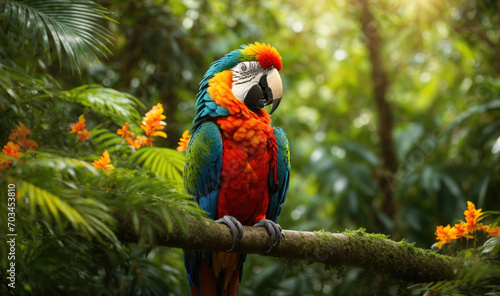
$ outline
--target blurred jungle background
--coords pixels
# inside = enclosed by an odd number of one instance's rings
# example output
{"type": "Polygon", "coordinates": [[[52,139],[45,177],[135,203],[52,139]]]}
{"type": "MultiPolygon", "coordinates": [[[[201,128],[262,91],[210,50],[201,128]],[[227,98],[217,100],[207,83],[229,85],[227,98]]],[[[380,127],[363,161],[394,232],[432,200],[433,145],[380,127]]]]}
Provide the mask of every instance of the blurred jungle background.
{"type": "MultiPolygon", "coordinates": [[[[272,116],[273,124],[284,128],[289,136],[292,161],[290,188],[279,221],[283,229],[341,231],[363,227],[369,232],[388,234],[396,242],[404,238],[419,247],[432,248],[436,226],[450,224],[462,218],[468,200],[484,210],[500,210],[500,4],[498,0],[434,1],[357,0],[283,1],[274,0],[232,1],[176,0],[108,1],[4,0],[0,2],[0,23],[4,24],[0,38],[0,143],[2,147],[17,137],[11,134],[23,124],[37,147],[18,147],[24,156],[4,158],[0,175],[2,184],[2,213],[7,213],[7,184],[16,183],[17,280],[16,295],[188,295],[181,250],[156,247],[145,257],[148,239],[159,225],[141,219],[144,210],[152,211],[170,225],[177,208],[200,214],[181,188],[184,154],[174,151],[183,132],[191,127],[198,84],[211,63],[232,50],[256,41],[272,44],[282,54],[284,95],[280,107],[272,116]],[[116,132],[127,122],[138,135],[142,115],[160,102],[164,109],[166,138],[157,137],[152,146],[132,150],[116,132]],[[134,218],[134,227],[144,234],[142,245],[120,244],[113,233],[113,212],[128,211],[134,218]],[[108,150],[114,170],[98,172],[91,163],[108,150]],[[70,130],[83,114],[86,128],[91,134],[80,139],[70,130]]],[[[395,295],[398,284],[356,268],[333,272],[320,266],[253,255],[247,258],[239,295],[395,295]]],[[[2,243],[1,269],[8,265],[6,245],[2,243]]],[[[3,277],[2,296],[13,292],[3,277]]],[[[2,229],[7,229],[7,220],[2,218],[2,229]]]]}

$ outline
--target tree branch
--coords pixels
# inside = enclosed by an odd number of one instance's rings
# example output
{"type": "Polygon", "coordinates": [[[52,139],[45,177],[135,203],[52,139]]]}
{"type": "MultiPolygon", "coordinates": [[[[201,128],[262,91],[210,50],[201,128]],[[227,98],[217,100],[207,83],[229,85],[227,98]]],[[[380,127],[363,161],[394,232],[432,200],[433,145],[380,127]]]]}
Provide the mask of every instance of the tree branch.
{"type": "MultiPolygon", "coordinates": [[[[454,258],[437,254],[427,250],[417,248],[404,241],[396,243],[383,235],[365,233],[364,231],[348,231],[343,233],[315,232],[308,232],[284,230],[287,239],[269,253],[265,252],[268,248],[269,236],[265,228],[244,226],[244,236],[237,244],[233,252],[239,253],[256,254],[281,258],[303,260],[307,263],[323,263],[328,267],[359,267],[377,273],[387,274],[392,278],[414,283],[455,279],[454,270],[461,267],[462,263],[454,258]]],[[[198,219],[192,216],[183,215],[188,231],[182,231],[180,227],[174,227],[172,232],[162,231],[154,234],[154,245],[159,246],[174,247],[189,250],[224,252],[232,246],[232,238],[228,228],[224,225],[209,221],[198,219]]],[[[118,225],[117,236],[122,242],[131,243],[139,243],[139,237],[134,231],[131,219],[124,216],[117,216],[118,225]]],[[[150,217],[161,225],[156,218],[150,217]]]]}

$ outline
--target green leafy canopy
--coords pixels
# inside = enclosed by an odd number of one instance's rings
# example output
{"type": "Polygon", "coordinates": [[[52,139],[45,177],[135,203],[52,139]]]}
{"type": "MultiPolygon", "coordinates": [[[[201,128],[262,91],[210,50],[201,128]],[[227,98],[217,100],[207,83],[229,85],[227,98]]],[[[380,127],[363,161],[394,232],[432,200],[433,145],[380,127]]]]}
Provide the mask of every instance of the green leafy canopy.
{"type": "Polygon", "coordinates": [[[51,50],[55,51],[59,63],[62,67],[63,51],[67,57],[71,69],[79,71],[81,62],[85,60],[91,65],[95,62],[100,63],[96,53],[106,56],[112,53],[105,44],[111,44],[112,36],[108,30],[98,23],[99,18],[114,21],[107,16],[108,10],[91,1],[83,0],[72,1],[68,0],[26,0],[22,1],[4,0],[0,7],[0,14],[3,18],[3,30],[7,32],[10,44],[20,50],[26,47],[34,54],[40,46],[46,58],[51,62],[51,50]]]}

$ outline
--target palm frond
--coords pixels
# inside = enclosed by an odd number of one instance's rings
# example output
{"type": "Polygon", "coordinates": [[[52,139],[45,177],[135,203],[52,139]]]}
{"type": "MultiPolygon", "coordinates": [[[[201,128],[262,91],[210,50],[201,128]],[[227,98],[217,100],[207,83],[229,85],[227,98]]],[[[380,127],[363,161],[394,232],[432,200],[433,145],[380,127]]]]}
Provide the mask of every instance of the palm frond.
{"type": "Polygon", "coordinates": [[[69,222],[74,229],[81,230],[88,239],[94,237],[99,238],[103,236],[116,242],[116,238],[113,232],[104,222],[110,223],[113,219],[108,213],[109,209],[103,204],[95,200],[83,198],[69,194],[56,194],[51,192],[46,189],[25,180],[17,180],[16,182],[19,189],[19,196],[28,198],[31,216],[35,216],[37,207],[39,208],[44,219],[50,221],[53,217],[57,226],[62,227],[62,218],[69,222]]]}
{"type": "Polygon", "coordinates": [[[110,208],[104,203],[98,200],[99,195],[81,194],[82,190],[75,181],[82,175],[89,176],[86,178],[96,178],[100,175],[91,164],[77,159],[57,156],[41,149],[38,153],[26,155],[25,162],[19,163],[13,168],[6,172],[8,179],[18,187],[18,198],[20,207],[25,207],[30,212],[29,216],[48,226],[52,225],[62,233],[68,227],[81,232],[88,238],[106,238],[116,243],[116,238],[110,227],[115,222],[110,213],[110,208]]]}
{"type": "Polygon", "coordinates": [[[156,177],[149,173],[117,168],[105,173],[96,171],[90,163],[76,159],[57,156],[46,151],[39,151],[39,153],[27,157],[25,163],[20,163],[13,168],[7,171],[7,177],[18,186],[20,206],[26,205],[33,219],[40,214],[39,220],[47,221],[48,225],[53,225],[60,229],[66,229],[68,225],[88,237],[105,237],[113,241],[117,240],[110,228],[116,222],[112,215],[126,213],[132,220],[136,232],[141,234],[141,239],[150,240],[153,236],[154,232],[166,228],[172,230],[175,225],[185,227],[180,211],[192,215],[203,216],[202,212],[189,195],[185,194],[181,183],[156,177]],[[160,224],[153,220],[151,214],[159,219],[160,224]]]}
{"type": "MultiPolygon", "coordinates": [[[[45,173],[49,170],[55,172],[62,172],[71,176],[74,177],[77,171],[83,169],[89,172],[93,175],[97,175],[97,171],[90,163],[74,158],[59,156],[55,153],[61,153],[60,151],[44,150],[38,150],[36,154],[30,157],[26,155],[26,163],[21,170],[41,171],[45,173]]],[[[21,171],[20,174],[24,174],[21,171]]]]}
{"type": "Polygon", "coordinates": [[[102,193],[113,213],[120,215],[124,213],[131,219],[135,232],[141,235],[141,240],[147,242],[151,242],[154,232],[167,229],[171,231],[175,225],[179,226],[185,230],[186,225],[184,219],[181,215],[181,211],[190,215],[203,216],[203,212],[193,200],[190,196],[185,193],[180,184],[170,180],[154,177],[150,173],[138,172],[138,171],[116,168],[106,174],[98,174],[97,178],[86,174],[87,178],[77,180],[77,186],[84,188],[83,184],[85,184],[88,193],[84,192],[80,193],[88,195],[102,193]],[[155,220],[151,217],[156,217],[160,220],[155,220]]]}
{"type": "Polygon", "coordinates": [[[158,176],[162,178],[173,180],[177,182],[182,182],[183,171],[185,162],[185,158],[182,154],[175,150],[167,148],[145,147],[140,149],[130,157],[130,160],[141,164],[145,168],[153,172],[158,176]]]}
{"type": "Polygon", "coordinates": [[[90,108],[99,113],[112,119],[116,123],[121,126],[125,121],[133,122],[140,122],[141,116],[137,109],[137,107],[145,108],[143,104],[136,98],[130,94],[107,88],[102,87],[98,85],[84,85],[68,91],[62,92],[60,96],[63,100],[74,103],[78,103],[90,108]]]}
{"type": "Polygon", "coordinates": [[[47,59],[51,59],[51,47],[56,53],[59,63],[62,64],[63,50],[69,59],[71,68],[79,71],[80,63],[84,60],[91,64],[99,61],[97,54],[107,57],[111,52],[105,44],[111,44],[112,37],[109,31],[98,23],[102,19],[114,21],[105,15],[109,12],[104,8],[91,1],[84,0],[5,0],[1,14],[3,14],[3,30],[7,32],[11,44],[17,48],[22,49],[27,45],[33,54],[40,45],[47,59]]]}
{"type": "Polygon", "coordinates": [[[102,151],[106,150],[110,153],[121,150],[125,148],[131,150],[127,146],[124,139],[119,136],[116,132],[111,132],[107,129],[103,129],[93,128],[91,138],[95,146],[97,151],[102,151]]]}
{"type": "Polygon", "coordinates": [[[10,66],[5,63],[0,62],[0,71],[3,75],[0,75],[0,99],[15,101],[19,104],[22,97],[31,97],[39,93],[46,93],[50,90],[57,89],[60,87],[54,78],[47,74],[41,77],[36,77],[36,76],[27,74],[25,70],[15,66],[10,66]]]}

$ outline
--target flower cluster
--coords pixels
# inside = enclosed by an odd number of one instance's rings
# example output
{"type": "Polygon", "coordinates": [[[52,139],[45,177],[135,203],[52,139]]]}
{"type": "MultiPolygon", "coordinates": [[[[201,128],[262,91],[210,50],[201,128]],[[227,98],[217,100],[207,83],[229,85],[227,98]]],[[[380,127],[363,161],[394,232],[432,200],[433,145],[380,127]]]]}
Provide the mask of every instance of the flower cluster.
{"type": "Polygon", "coordinates": [[[71,133],[74,133],[78,135],[78,140],[85,142],[90,136],[91,134],[91,132],[86,129],[85,126],[85,120],[84,115],[80,115],[78,123],[73,123],[70,134],[71,133]]]}
{"type": "Polygon", "coordinates": [[[20,146],[27,150],[35,150],[38,148],[38,144],[30,139],[27,138],[27,135],[31,133],[31,130],[28,130],[23,123],[20,123],[17,129],[12,129],[10,134],[9,136],[9,140],[13,142],[17,142],[20,146]]]}
{"type": "Polygon", "coordinates": [[[437,247],[441,249],[442,246],[447,243],[451,243],[451,239],[452,240],[458,239],[457,229],[454,227],[450,227],[449,223],[446,227],[441,226],[437,226],[436,233],[435,231],[436,238],[438,241],[436,244],[437,247]]]}
{"type": "Polygon", "coordinates": [[[158,103],[155,107],[154,105],[151,110],[147,112],[143,118],[141,127],[144,131],[147,136],[160,136],[165,138],[167,137],[166,133],[161,131],[167,124],[162,120],[167,117],[163,114],[164,110],[162,104],[158,103]]]}
{"type": "Polygon", "coordinates": [[[474,204],[467,200],[468,209],[464,211],[466,222],[462,222],[451,227],[448,224],[446,227],[442,226],[437,226],[435,234],[438,241],[436,244],[437,247],[441,249],[444,244],[451,243],[450,241],[465,237],[466,239],[473,238],[472,234],[477,230],[482,230],[490,236],[498,237],[500,234],[500,227],[498,226],[492,227],[488,225],[483,225],[483,223],[477,223],[485,217],[481,209],[476,209],[474,204]]]}
{"type": "Polygon", "coordinates": [[[114,167],[114,166],[110,164],[110,158],[109,154],[106,149],[106,151],[104,151],[99,160],[95,160],[93,163],[94,167],[99,170],[107,171],[113,169],[114,167]]]}
{"type": "MultiPolygon", "coordinates": [[[[21,147],[27,151],[31,150],[35,150],[38,148],[38,144],[32,140],[26,137],[31,133],[31,130],[28,130],[24,124],[20,123],[17,129],[12,129],[9,138],[10,141],[3,147],[2,151],[4,155],[10,157],[19,159],[25,154],[20,151],[21,147]]],[[[7,161],[4,157],[0,157],[0,172],[4,171],[9,168],[12,162],[8,160],[7,161]]]]}
{"type": "MultiPolygon", "coordinates": [[[[140,126],[146,136],[138,136],[130,130],[130,125],[126,122],[117,132],[122,138],[126,139],[131,148],[135,150],[141,147],[153,145],[154,137],[158,136],[166,138],[166,133],[162,131],[167,124],[163,120],[167,117],[163,114],[164,110],[162,104],[160,102],[145,114],[141,122],[140,126]]],[[[22,147],[26,151],[38,149],[38,144],[27,137],[32,132],[21,122],[17,129],[13,129],[9,136],[9,142],[4,146],[0,155],[0,172],[4,171],[11,166],[12,162],[8,158],[21,158],[24,154],[21,150],[22,147]]],[[[78,134],[78,140],[86,142],[91,135],[91,131],[87,131],[84,115],[81,115],[76,123],[72,124],[70,134],[78,134]]],[[[115,168],[111,163],[108,151],[104,151],[99,159],[94,161],[93,164],[96,169],[107,171],[115,168]]]]}
{"type": "Polygon", "coordinates": [[[177,151],[182,152],[186,150],[187,149],[188,143],[191,137],[191,135],[189,135],[189,131],[187,129],[183,134],[178,143],[177,151]]]}
{"type": "Polygon", "coordinates": [[[18,159],[22,157],[24,153],[19,152],[21,146],[10,141],[4,147],[2,150],[3,153],[7,156],[13,157],[18,159]]]}
{"type": "Polygon", "coordinates": [[[127,141],[131,149],[135,150],[140,148],[144,146],[153,146],[154,137],[159,136],[164,138],[168,137],[165,132],[161,131],[167,124],[162,120],[167,117],[163,114],[164,110],[162,105],[163,104],[159,103],[144,115],[140,127],[144,132],[146,136],[136,136],[135,133],[130,131],[130,126],[127,122],[123,125],[121,129],[118,129],[117,134],[127,141]]]}

